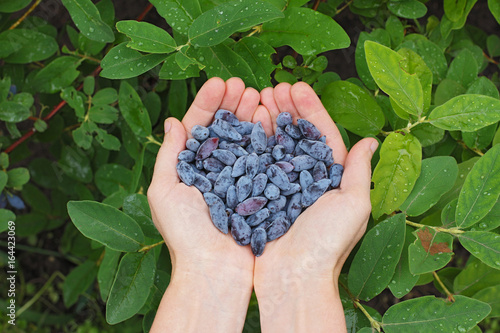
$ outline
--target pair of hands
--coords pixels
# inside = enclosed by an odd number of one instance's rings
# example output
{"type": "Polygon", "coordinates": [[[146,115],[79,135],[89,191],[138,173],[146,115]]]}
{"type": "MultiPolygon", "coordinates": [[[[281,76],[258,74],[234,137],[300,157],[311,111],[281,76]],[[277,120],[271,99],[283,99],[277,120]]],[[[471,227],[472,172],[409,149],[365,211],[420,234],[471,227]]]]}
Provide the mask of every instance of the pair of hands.
{"type": "MultiPolygon", "coordinates": [[[[329,325],[340,331],[345,330],[342,308],[338,299],[337,280],[344,261],[364,233],[371,209],[370,202],[371,158],[378,144],[375,139],[362,139],[348,153],[338,130],[311,87],[305,83],[290,84],[282,83],[273,88],[266,88],[260,94],[253,88],[246,88],[240,78],[231,78],[225,82],[219,78],[212,78],[204,84],[181,122],[174,118],[167,119],[165,123],[166,136],[157,157],[153,179],[148,192],[148,197],[154,222],[169,248],[173,266],[172,279],[157,314],[153,329],[172,328],[178,323],[183,332],[189,331],[179,318],[181,314],[176,298],[182,299],[191,295],[197,290],[198,306],[209,307],[215,316],[220,316],[221,322],[212,324],[215,331],[241,331],[252,289],[255,288],[261,314],[262,328],[272,331],[284,330],[280,320],[290,323],[289,316],[296,324],[295,329],[304,324],[309,331],[315,326],[319,331],[329,325]],[[176,172],[177,154],[185,148],[185,143],[194,125],[209,126],[215,113],[220,108],[232,111],[242,121],[261,121],[268,137],[274,133],[276,118],[280,112],[290,112],[294,119],[303,118],[313,123],[327,139],[327,144],[332,148],[335,161],[343,165],[345,169],[340,189],[326,192],[318,201],[302,213],[288,232],[280,238],[267,244],[262,256],[255,259],[249,246],[242,247],[236,244],[231,236],[220,233],[211,222],[207,205],[199,191],[180,182],[176,172]],[[326,319],[336,311],[335,322],[326,319]],[[207,299],[199,295],[208,292],[207,299]],[[232,319],[234,328],[227,326],[232,319]],[[310,313],[312,306],[316,314],[310,313]]],[[[188,326],[196,330],[192,316],[188,326]]]]}

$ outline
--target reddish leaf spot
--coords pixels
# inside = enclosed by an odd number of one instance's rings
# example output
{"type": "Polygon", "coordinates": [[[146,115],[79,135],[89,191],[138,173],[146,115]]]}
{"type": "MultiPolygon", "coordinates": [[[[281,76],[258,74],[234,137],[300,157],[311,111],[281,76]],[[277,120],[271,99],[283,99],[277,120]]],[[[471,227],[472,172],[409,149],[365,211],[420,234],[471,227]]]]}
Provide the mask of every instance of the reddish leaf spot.
{"type": "Polygon", "coordinates": [[[429,230],[429,228],[423,228],[417,232],[417,236],[418,236],[425,251],[429,254],[434,255],[442,253],[450,253],[452,252],[447,242],[433,243],[434,236],[429,230]]]}

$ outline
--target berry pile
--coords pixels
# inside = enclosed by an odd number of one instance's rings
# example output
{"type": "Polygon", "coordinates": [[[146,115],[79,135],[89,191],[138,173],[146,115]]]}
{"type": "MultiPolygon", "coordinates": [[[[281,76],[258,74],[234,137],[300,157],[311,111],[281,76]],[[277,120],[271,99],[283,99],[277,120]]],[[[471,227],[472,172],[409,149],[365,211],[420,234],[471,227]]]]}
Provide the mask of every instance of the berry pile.
{"type": "Polygon", "coordinates": [[[229,111],[221,109],[215,115],[215,119],[209,127],[193,126],[191,133],[193,137],[186,142],[186,149],[178,155],[177,171],[180,178],[186,185],[195,187],[202,192],[209,209],[211,218],[215,226],[222,232],[226,234],[230,231],[236,242],[242,246],[250,244],[255,256],[260,256],[263,252],[266,243],[284,235],[303,210],[314,203],[325,191],[339,187],[343,172],[343,166],[334,162],[331,148],[325,143],[326,139],[311,122],[299,118],[295,126],[290,112],[282,112],[277,118],[277,127],[275,135],[267,137],[261,123],[240,122],[234,114],[229,111]]]}

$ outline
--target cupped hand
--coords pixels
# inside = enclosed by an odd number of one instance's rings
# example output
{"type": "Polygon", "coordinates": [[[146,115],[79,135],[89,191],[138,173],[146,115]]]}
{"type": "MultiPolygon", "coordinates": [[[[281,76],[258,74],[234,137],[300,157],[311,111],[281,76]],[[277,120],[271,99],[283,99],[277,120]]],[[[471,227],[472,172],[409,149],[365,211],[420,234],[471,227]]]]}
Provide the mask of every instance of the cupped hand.
{"type": "Polygon", "coordinates": [[[230,234],[225,235],[215,228],[210,218],[209,211],[201,192],[193,186],[189,187],[180,182],[176,170],[177,156],[185,147],[186,140],[190,137],[191,128],[196,125],[208,126],[212,122],[215,112],[221,108],[234,112],[242,120],[250,121],[259,114],[267,114],[266,110],[258,110],[260,94],[252,88],[245,88],[243,81],[237,78],[230,79],[226,82],[219,78],[212,78],[205,83],[198,93],[194,101],[181,122],[174,118],[168,118],[165,122],[166,136],[157,156],[152,183],[148,191],[148,198],[154,223],[164,239],[169,249],[174,271],[179,269],[200,272],[217,271],[221,278],[229,272],[243,276],[242,281],[250,281],[250,289],[254,265],[254,257],[249,247],[243,247],[236,244],[230,234]]]}
{"type": "Polygon", "coordinates": [[[332,149],[335,162],[343,165],[345,169],[340,188],[327,192],[301,214],[286,234],[280,238],[267,244],[262,256],[256,259],[254,283],[256,290],[269,284],[275,286],[270,281],[275,274],[280,274],[282,281],[285,275],[293,283],[309,279],[309,281],[321,280],[332,281],[339,275],[343,264],[351,251],[364,233],[371,209],[370,200],[370,191],[371,171],[370,160],[378,144],[374,138],[361,139],[348,153],[338,129],[312,88],[307,83],[297,83],[293,86],[283,83],[273,88],[266,88],[261,93],[261,102],[269,111],[268,127],[276,128],[276,118],[280,112],[290,112],[294,119],[303,118],[314,124],[326,138],[326,142],[332,149]]]}

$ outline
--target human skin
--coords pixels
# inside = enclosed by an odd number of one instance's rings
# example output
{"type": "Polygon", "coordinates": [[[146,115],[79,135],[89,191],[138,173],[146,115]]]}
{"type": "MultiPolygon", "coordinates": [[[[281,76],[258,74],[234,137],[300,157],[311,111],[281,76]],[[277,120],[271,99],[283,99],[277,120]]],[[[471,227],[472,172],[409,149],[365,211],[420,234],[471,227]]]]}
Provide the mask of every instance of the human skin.
{"type": "Polygon", "coordinates": [[[345,332],[345,321],[337,287],[337,280],[343,263],[364,232],[370,211],[370,160],[377,143],[375,139],[364,139],[354,146],[348,155],[338,130],[312,89],[307,84],[299,83],[292,86],[284,84],[262,90],[261,94],[251,88],[246,88],[240,79],[234,78],[225,81],[212,77],[199,91],[192,105],[181,122],[171,117],[165,121],[166,136],[157,157],[153,179],[147,194],[154,223],[164,238],[172,259],[172,278],[159,307],[151,332],[241,332],[253,286],[258,297],[263,332],[295,331],[334,332],[345,332]],[[175,167],[178,153],[183,150],[192,127],[197,124],[207,126],[211,123],[215,112],[221,108],[233,111],[241,121],[262,122],[267,135],[273,135],[277,114],[286,111],[297,117],[309,120],[327,137],[327,143],[332,147],[335,161],[346,166],[340,189],[328,192],[301,214],[289,232],[279,239],[267,244],[263,255],[256,260],[248,246],[242,247],[236,244],[230,235],[223,235],[212,225],[207,205],[198,189],[180,183],[175,167]]]}
{"type": "Polygon", "coordinates": [[[269,111],[271,123],[275,126],[276,117],[281,112],[290,112],[294,119],[303,118],[314,124],[327,139],[326,143],[332,148],[335,162],[344,165],[345,169],[340,188],[327,192],[301,214],[287,233],[277,240],[267,244],[263,255],[255,260],[254,286],[259,304],[262,332],[281,332],[285,326],[288,332],[346,332],[346,326],[338,288],[338,278],[342,267],[349,254],[365,232],[371,210],[370,197],[371,169],[371,158],[379,143],[375,139],[369,138],[359,141],[348,153],[341,136],[337,128],[311,87],[304,83],[297,83],[292,86],[284,82],[274,88],[266,88],[261,93],[261,102],[269,111]]]}

